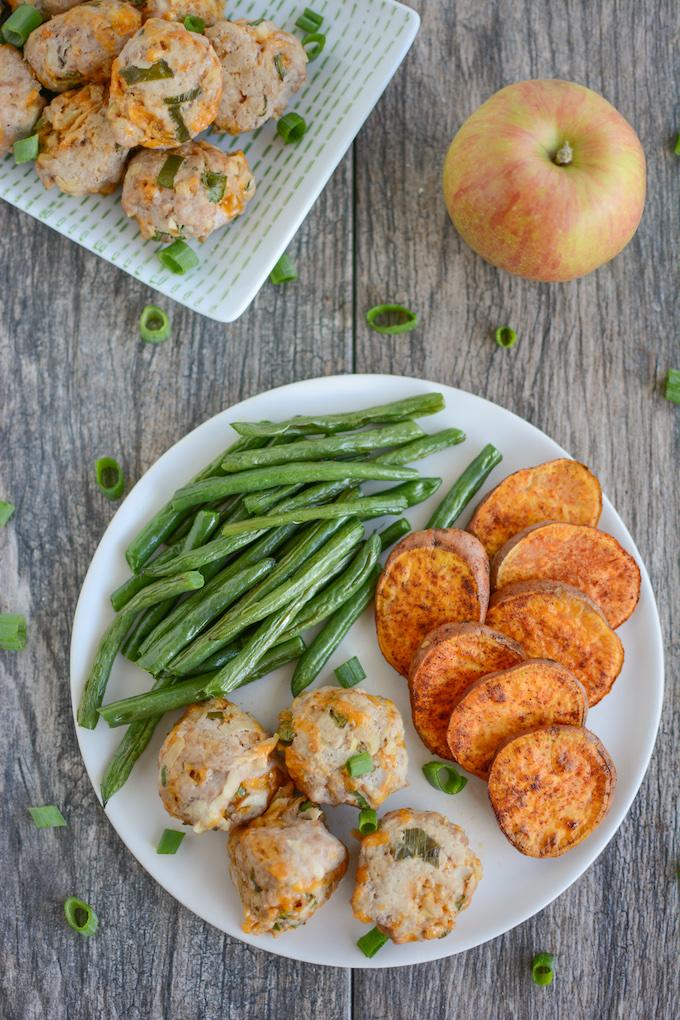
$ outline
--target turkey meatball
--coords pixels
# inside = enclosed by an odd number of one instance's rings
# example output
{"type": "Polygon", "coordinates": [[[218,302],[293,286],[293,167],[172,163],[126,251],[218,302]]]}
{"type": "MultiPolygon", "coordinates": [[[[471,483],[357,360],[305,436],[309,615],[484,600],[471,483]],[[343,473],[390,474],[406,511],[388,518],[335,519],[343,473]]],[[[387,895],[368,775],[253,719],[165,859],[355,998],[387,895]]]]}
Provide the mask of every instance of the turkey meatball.
{"type": "Polygon", "coordinates": [[[56,15],[64,12],[81,3],[81,0],[8,0],[9,5],[13,10],[20,6],[25,5],[33,7],[40,11],[45,20],[56,15]]]}
{"type": "Polygon", "coordinates": [[[202,19],[207,27],[212,25],[224,16],[225,0],[145,0],[142,14],[144,18],[161,18],[166,20],[181,21],[188,16],[196,16],[202,19]]]}
{"type": "Polygon", "coordinates": [[[223,93],[215,121],[216,127],[233,135],[254,130],[272,118],[280,118],[292,95],[300,89],[306,80],[307,55],[300,41],[292,35],[277,28],[272,22],[264,20],[257,25],[242,19],[235,21],[220,21],[205,31],[219,58],[223,79],[223,93]]]}
{"type": "Polygon", "coordinates": [[[187,30],[179,23],[153,18],[147,21],[142,28],[125,46],[113,65],[109,114],[114,133],[119,143],[128,147],[140,145],[152,148],[169,148],[188,141],[210,125],[217,111],[222,91],[221,68],[216,55],[205,36],[187,30]]]}
{"type": "Polygon", "coordinates": [[[23,60],[19,51],[11,45],[0,45],[0,158],[9,152],[16,141],[30,135],[33,127],[45,104],[45,100],[40,96],[40,86],[29,67],[23,60]]]}
{"type": "Polygon", "coordinates": [[[325,687],[302,694],[293,701],[291,708],[280,715],[279,736],[283,744],[286,766],[296,786],[315,802],[335,805],[345,803],[362,806],[364,801],[375,809],[392,793],[406,786],[407,758],[403,721],[394,703],[385,698],[367,694],[359,690],[347,690],[337,687],[325,687]],[[361,754],[363,765],[347,763],[361,754]]]}
{"type": "Polygon", "coordinates": [[[279,791],[266,812],[247,825],[235,828],[229,836],[230,872],[244,906],[244,931],[256,934],[270,933],[275,936],[306,923],[321,905],[328,900],[342,878],[347,868],[348,854],[344,845],[325,828],[323,813],[316,806],[298,796],[293,796],[292,785],[279,791]]]}
{"type": "Polygon", "coordinates": [[[44,186],[48,189],[55,185],[63,192],[74,195],[95,194],[107,194],[115,190],[122,180],[128,152],[115,142],[106,113],[108,102],[108,91],[104,85],[89,84],[81,88],[56,97],[45,111],[39,133],[40,151],[36,161],[36,170],[44,186]]]}
{"type": "Polygon", "coordinates": [[[24,54],[42,84],[51,91],[62,92],[88,82],[108,83],[113,60],[141,25],[141,15],[131,5],[120,0],[91,0],[56,16],[30,33],[24,49],[24,54]]]}
{"type": "Polygon", "coordinates": [[[378,830],[362,839],[352,906],[354,914],[361,922],[373,924],[396,943],[440,938],[450,933],[455,926],[458,914],[468,906],[482,872],[479,860],[469,847],[468,839],[463,830],[439,813],[404,809],[387,813],[382,819],[378,830]]]}
{"type": "Polygon", "coordinates": [[[126,174],[122,198],[123,209],[128,216],[137,218],[143,237],[192,237],[202,241],[216,229],[226,224],[242,213],[246,204],[255,193],[255,182],[243,152],[227,154],[203,141],[193,141],[175,149],[159,151],[145,150],[138,152],[131,161],[126,174]],[[165,167],[169,176],[161,175],[159,184],[159,175],[165,167]]]}
{"type": "Polygon", "coordinates": [[[259,815],[264,811],[283,778],[274,756],[277,738],[269,736],[253,717],[225,699],[214,699],[189,707],[167,736],[159,753],[159,791],[162,802],[169,814],[192,826],[196,833],[218,828],[226,831],[259,815]]]}

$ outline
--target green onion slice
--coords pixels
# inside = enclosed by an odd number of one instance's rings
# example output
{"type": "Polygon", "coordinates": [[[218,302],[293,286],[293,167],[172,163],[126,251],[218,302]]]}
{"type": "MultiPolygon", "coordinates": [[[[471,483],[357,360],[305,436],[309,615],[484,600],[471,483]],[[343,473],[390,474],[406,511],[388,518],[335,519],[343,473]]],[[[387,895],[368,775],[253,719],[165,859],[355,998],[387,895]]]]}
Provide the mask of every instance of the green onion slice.
{"type": "Polygon", "coordinates": [[[548,953],[540,953],[534,956],[532,963],[532,978],[535,984],[544,986],[552,983],[554,978],[554,970],[553,966],[554,958],[552,954],[548,953]]]}
{"type": "Polygon", "coordinates": [[[25,4],[16,8],[2,26],[1,32],[4,41],[18,48],[23,47],[29,36],[43,21],[43,16],[35,7],[25,4]]]}
{"type": "Polygon", "coordinates": [[[165,311],[159,307],[154,305],[147,305],[144,308],[140,317],[139,324],[140,335],[143,342],[158,344],[166,341],[170,336],[171,329],[169,317],[165,311]]]}
{"type": "Polygon", "coordinates": [[[462,791],[467,784],[467,778],[459,774],[453,767],[438,761],[432,761],[421,767],[425,777],[432,787],[445,793],[450,795],[454,795],[462,791]]]}
{"type": "Polygon", "coordinates": [[[335,669],[335,675],[340,686],[344,688],[352,688],[365,679],[367,675],[362,666],[358,658],[355,656],[335,669]]]}
{"type": "Polygon", "coordinates": [[[323,33],[315,32],[306,34],[302,41],[302,45],[307,54],[308,60],[310,63],[319,56],[325,47],[326,37],[323,33]]]}
{"type": "Polygon", "coordinates": [[[156,252],[158,259],[165,268],[178,275],[182,275],[199,264],[199,258],[187,243],[182,239],[178,239],[165,248],[161,249],[156,252]]]}
{"type": "Polygon", "coordinates": [[[206,191],[209,202],[216,204],[220,202],[224,196],[226,188],[226,175],[222,173],[209,171],[205,171],[202,175],[201,180],[206,191]]]}
{"type": "Polygon", "coordinates": [[[291,744],[294,741],[295,733],[290,722],[284,722],[280,724],[277,734],[280,743],[286,746],[291,744]]]}
{"type": "Polygon", "coordinates": [[[679,155],[680,157],[680,133],[678,133],[675,143],[674,150],[674,154],[679,155]]]}
{"type": "Polygon", "coordinates": [[[496,343],[501,347],[505,349],[510,349],[517,343],[517,335],[514,329],[508,326],[501,326],[496,329],[495,334],[496,343]]]}
{"type": "Polygon", "coordinates": [[[95,463],[95,469],[96,481],[98,486],[107,499],[114,501],[119,499],[123,493],[125,484],[125,479],[123,471],[119,463],[113,458],[109,456],[105,456],[97,459],[95,463]]]}
{"type": "Polygon", "coordinates": [[[388,937],[376,927],[357,940],[357,946],[367,958],[371,958],[388,942],[388,937]]]}
{"type": "Polygon", "coordinates": [[[46,829],[66,826],[67,824],[59,808],[54,805],[44,805],[46,806],[28,807],[29,812],[37,829],[46,829]]]}
{"type": "Polygon", "coordinates": [[[184,18],[183,25],[189,31],[199,34],[203,34],[205,30],[205,21],[201,17],[193,15],[189,15],[184,18]]]}
{"type": "Polygon", "coordinates": [[[378,333],[385,335],[394,335],[409,332],[416,328],[418,324],[418,318],[416,314],[404,306],[396,304],[383,304],[372,307],[366,314],[366,321],[369,327],[378,333]]]}
{"type": "Polygon", "coordinates": [[[15,651],[22,651],[26,644],[27,632],[26,617],[22,614],[0,613],[0,649],[15,651]]]}
{"type": "Polygon", "coordinates": [[[286,67],[282,57],[279,53],[274,56],[274,63],[280,80],[284,81],[286,77],[286,67]]]}
{"type": "Polygon", "coordinates": [[[162,59],[147,67],[130,66],[122,69],[120,75],[127,85],[131,85],[164,79],[174,77],[174,73],[165,60],[162,59]]]}
{"type": "Polygon", "coordinates": [[[168,113],[175,126],[175,134],[178,142],[183,143],[190,139],[190,133],[184,120],[180,106],[174,103],[168,105],[168,113]]]}
{"type": "Polygon", "coordinates": [[[305,32],[314,32],[319,29],[324,20],[323,16],[309,8],[305,8],[302,14],[295,23],[296,27],[305,32]]]}
{"type": "Polygon", "coordinates": [[[11,502],[0,500],[0,527],[5,526],[15,511],[15,507],[11,502]]]}
{"type": "Polygon", "coordinates": [[[16,165],[34,161],[39,154],[39,137],[37,133],[26,138],[20,139],[13,144],[13,151],[16,165]]]}
{"type": "Polygon", "coordinates": [[[71,896],[64,902],[64,913],[69,926],[75,931],[84,936],[90,936],[96,933],[98,926],[98,918],[91,906],[85,902],[76,897],[71,896]]]}
{"type": "Polygon", "coordinates": [[[368,752],[362,752],[350,757],[346,762],[345,766],[350,776],[354,778],[358,778],[373,771],[374,765],[372,757],[368,752]]]}
{"type": "Polygon", "coordinates": [[[165,829],[157,846],[156,854],[163,855],[172,855],[176,854],[185,836],[185,833],[177,830],[165,829]]]}
{"type": "Polygon", "coordinates": [[[157,176],[157,182],[159,186],[168,189],[173,189],[176,174],[184,161],[184,157],[174,154],[170,154],[166,158],[157,176]]]}
{"type": "Polygon", "coordinates": [[[295,113],[289,113],[281,117],[277,123],[277,132],[286,145],[299,142],[307,131],[307,125],[304,119],[299,115],[295,113]]]}
{"type": "Polygon", "coordinates": [[[378,827],[378,823],[377,814],[375,810],[371,808],[365,808],[360,811],[358,826],[359,831],[362,836],[368,835],[377,831],[378,827]]]}
{"type": "Polygon", "coordinates": [[[297,280],[298,276],[297,270],[295,264],[288,254],[284,253],[274,267],[270,274],[270,280],[272,284],[279,285],[297,280]]]}
{"type": "Polygon", "coordinates": [[[669,369],[665,382],[664,394],[666,399],[676,404],[680,404],[680,370],[669,369]]]}

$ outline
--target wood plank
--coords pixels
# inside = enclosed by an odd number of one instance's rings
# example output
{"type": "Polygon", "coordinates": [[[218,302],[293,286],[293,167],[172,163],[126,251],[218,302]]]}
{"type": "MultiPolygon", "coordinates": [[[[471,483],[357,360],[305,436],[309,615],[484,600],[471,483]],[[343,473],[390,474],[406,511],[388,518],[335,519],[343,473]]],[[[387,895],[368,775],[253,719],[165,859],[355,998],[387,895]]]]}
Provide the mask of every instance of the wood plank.
{"type": "Polygon", "coordinates": [[[668,637],[679,632],[678,510],[680,494],[678,410],[661,399],[660,382],[668,367],[678,364],[677,315],[678,160],[671,152],[680,95],[674,39],[677,34],[677,7],[673,2],[596,4],[573,0],[550,4],[463,1],[437,4],[412,1],[423,17],[421,32],[405,64],[356,145],[357,301],[356,370],[413,375],[456,385],[494,400],[536,424],[595,470],[633,534],[650,571],[669,645],[668,676],[671,687],[652,764],[631,812],[613,841],[589,872],[547,910],[502,938],[465,955],[430,965],[354,975],[353,1012],[356,1020],[405,1020],[413,1015],[512,1018],[672,1017],[677,1009],[677,908],[677,836],[670,823],[675,793],[667,777],[677,773],[673,737],[678,738],[678,643],[668,637]],[[588,84],[611,100],[639,131],[649,162],[650,193],[641,229],[625,254],[587,279],[560,286],[536,285],[497,271],[469,251],[449,224],[440,192],[441,166],[450,138],[476,106],[503,85],[527,77],[562,77],[588,84]],[[393,340],[371,333],[362,322],[366,308],[392,299],[419,311],[423,327],[393,340]],[[559,976],[551,990],[533,987],[528,968],[534,951],[555,951],[559,976]],[[496,348],[493,329],[508,322],[521,336],[512,352],[496,348]]]}
{"type": "Polygon", "coordinates": [[[251,948],[212,929],[182,907],[149,878],[111,829],[96,801],[77,749],[68,693],[70,626],[80,586],[93,552],[114,510],[94,486],[93,462],[102,453],[119,456],[131,484],[177,439],[224,407],[264,389],[306,377],[350,370],[352,357],[351,218],[352,157],[343,163],[290,249],[300,268],[300,282],[277,289],[267,283],[250,311],[236,324],[224,327],[161,299],[173,318],[173,339],[159,347],[144,345],[138,340],[137,323],[143,305],[159,301],[154,292],[9,206],[0,204],[0,238],[5,278],[0,293],[0,494],[18,506],[13,522],[0,532],[0,611],[21,610],[29,617],[29,645],[22,654],[0,653],[0,676],[5,706],[0,726],[7,755],[0,776],[0,869],[5,877],[0,1009],[3,1020],[181,1018],[314,1018],[320,1000],[327,1020],[344,1020],[349,1011],[350,983],[345,972],[300,965],[251,948]],[[74,893],[93,903],[102,924],[97,937],[87,941],[70,931],[61,915],[63,900],[74,893]],[[46,802],[62,806],[70,828],[41,833],[33,828],[25,807],[46,802]]]}

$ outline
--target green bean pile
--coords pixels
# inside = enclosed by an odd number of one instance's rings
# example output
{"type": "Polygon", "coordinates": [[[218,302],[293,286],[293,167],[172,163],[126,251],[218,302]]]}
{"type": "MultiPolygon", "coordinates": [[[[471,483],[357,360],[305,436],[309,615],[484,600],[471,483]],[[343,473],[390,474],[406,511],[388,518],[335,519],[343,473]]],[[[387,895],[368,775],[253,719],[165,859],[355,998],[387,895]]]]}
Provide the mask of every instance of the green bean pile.
{"type": "MultiPolygon", "coordinates": [[[[87,678],[77,713],[78,724],[92,730],[101,715],[110,726],[129,726],[101,782],[104,803],[123,786],[165,712],[213,697],[222,697],[288,662],[296,661],[291,687],[295,696],[310,685],[371,599],[380,573],[379,555],[411,530],[401,512],[433,496],[442,479],[421,477],[409,464],[464,441],[464,433],[454,427],[428,435],[414,419],[440,411],[445,404],[441,394],[431,393],[355,412],[294,418],[283,422],[234,422],[239,438],[158,511],[129,545],[125,555],[133,574],[110,595],[116,616],[103,635],[87,678]],[[118,651],[147,671],[155,681],[149,692],[102,705],[109,676],[118,651]],[[366,534],[364,521],[389,514],[398,519],[378,533],[366,534]],[[359,487],[363,481],[396,482],[377,494],[365,496],[359,487]],[[321,624],[306,646],[302,634],[321,624]]],[[[501,457],[493,447],[488,447],[471,463],[433,515],[429,526],[449,527],[501,457]]]]}

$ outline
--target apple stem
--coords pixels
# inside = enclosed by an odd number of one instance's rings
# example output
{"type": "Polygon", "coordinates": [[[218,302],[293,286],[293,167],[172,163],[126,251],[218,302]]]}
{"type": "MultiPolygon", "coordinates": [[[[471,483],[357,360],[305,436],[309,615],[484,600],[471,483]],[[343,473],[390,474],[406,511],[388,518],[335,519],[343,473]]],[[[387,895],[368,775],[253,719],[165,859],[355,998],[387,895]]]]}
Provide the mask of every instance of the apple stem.
{"type": "Polygon", "coordinates": [[[572,161],[573,155],[573,151],[568,141],[565,141],[556,153],[553,160],[557,165],[564,166],[569,165],[572,161]]]}

